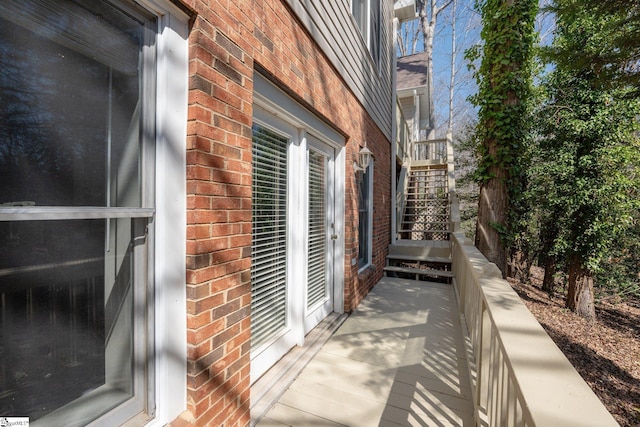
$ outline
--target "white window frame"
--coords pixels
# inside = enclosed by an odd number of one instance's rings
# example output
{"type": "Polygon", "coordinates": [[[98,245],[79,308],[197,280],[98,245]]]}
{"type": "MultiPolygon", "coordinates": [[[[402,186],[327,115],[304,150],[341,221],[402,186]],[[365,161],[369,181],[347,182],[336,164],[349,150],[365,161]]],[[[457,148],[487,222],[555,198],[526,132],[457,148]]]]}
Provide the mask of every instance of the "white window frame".
{"type": "Polygon", "coordinates": [[[155,358],[149,369],[154,371],[155,381],[150,385],[149,392],[155,395],[156,416],[145,425],[154,427],[166,425],[187,409],[187,363],[186,282],[186,176],[186,148],[188,92],[188,55],[189,17],[169,0],[137,0],[135,1],[158,16],[156,87],[156,161],[155,186],[156,198],[155,243],[151,250],[154,256],[155,295],[152,296],[155,302],[154,312],[149,314],[155,319],[154,342],[155,358]]]}
{"type": "MultiPolygon", "coordinates": [[[[154,189],[142,190],[155,192],[155,218],[149,225],[149,241],[148,276],[155,281],[147,287],[148,296],[153,302],[144,314],[153,321],[148,324],[148,347],[153,355],[148,361],[149,382],[145,385],[148,413],[137,416],[130,420],[114,420],[110,412],[91,422],[92,426],[120,424],[125,421],[129,425],[163,426],[177,418],[187,407],[186,362],[187,358],[185,270],[186,246],[186,141],[188,78],[188,39],[189,17],[169,0],[135,0],[139,5],[157,16],[157,34],[155,40],[155,76],[156,82],[155,107],[155,166],[146,165],[155,180],[154,189]]],[[[0,220],[29,219],[57,219],[61,210],[55,207],[35,207],[23,212],[19,208],[0,210],[0,220]]],[[[127,209],[107,209],[93,216],[101,218],[105,215],[114,218],[131,215],[127,209]]],[[[68,216],[80,215],[87,216],[87,208],[68,208],[64,213],[68,216]]],[[[136,209],[147,212],[142,216],[153,217],[154,209],[136,209]]]]}
{"type": "MultiPolygon", "coordinates": [[[[148,398],[153,404],[148,422],[139,423],[150,427],[163,426],[174,420],[187,409],[187,355],[186,267],[184,261],[186,257],[186,145],[188,102],[188,59],[189,17],[169,0],[133,0],[138,4],[157,16],[156,56],[155,167],[155,216],[149,250],[150,254],[149,266],[154,281],[150,297],[155,303],[149,308],[147,314],[153,321],[149,331],[151,350],[154,356],[146,368],[152,373],[148,387],[148,398]]],[[[92,423],[98,425],[113,425],[108,413],[92,423]]]]}
{"type": "MultiPolygon", "coordinates": [[[[360,264],[360,254],[358,251],[358,273],[360,273],[368,268],[372,265],[372,256],[373,252],[372,248],[373,238],[373,203],[374,205],[373,196],[374,166],[375,162],[371,161],[366,170],[368,177],[368,190],[366,221],[366,229],[367,251],[364,262],[360,264]]],[[[360,179],[364,179],[364,172],[358,172],[361,173],[360,179]]]]}
{"type": "MultiPolygon", "coordinates": [[[[309,135],[335,149],[335,200],[335,233],[337,237],[334,243],[333,294],[332,308],[334,312],[342,313],[344,309],[345,209],[345,175],[346,153],[344,136],[312,113],[304,108],[261,74],[254,73],[254,120],[258,123],[286,135],[291,136],[288,151],[289,164],[288,169],[288,226],[292,230],[305,230],[300,233],[288,233],[287,246],[288,265],[287,272],[287,280],[289,284],[306,282],[304,266],[306,262],[306,201],[304,197],[305,185],[292,185],[292,182],[307,183],[306,168],[309,135]],[[297,129],[296,133],[283,129],[288,126],[297,129]]],[[[251,351],[251,382],[253,383],[274,363],[282,357],[282,344],[288,351],[291,347],[288,343],[266,344],[251,351]]],[[[295,344],[304,345],[304,322],[289,322],[295,344]]],[[[303,302],[303,289],[291,285],[286,298],[303,302]]],[[[302,319],[299,315],[294,316],[290,306],[287,315],[288,319],[302,319]]],[[[303,310],[302,306],[295,309],[303,310]]]]}
{"type": "Polygon", "coordinates": [[[351,0],[350,7],[351,16],[355,23],[360,33],[372,59],[376,65],[380,66],[380,60],[382,48],[381,44],[382,42],[382,0],[351,0]],[[378,23],[377,27],[372,23],[372,3],[377,3],[378,11],[377,15],[378,23]],[[361,20],[358,20],[354,11],[356,6],[362,6],[362,13],[361,20]],[[377,47],[372,45],[372,38],[377,37],[377,47]],[[373,34],[373,28],[377,28],[377,34],[373,34]]]}

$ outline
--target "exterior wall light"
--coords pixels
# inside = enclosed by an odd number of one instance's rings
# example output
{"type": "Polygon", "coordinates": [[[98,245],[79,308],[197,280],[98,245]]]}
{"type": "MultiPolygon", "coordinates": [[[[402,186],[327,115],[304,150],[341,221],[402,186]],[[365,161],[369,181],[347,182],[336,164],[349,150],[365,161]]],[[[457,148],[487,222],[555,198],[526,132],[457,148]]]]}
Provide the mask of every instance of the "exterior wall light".
{"type": "Polygon", "coordinates": [[[354,162],[353,169],[357,172],[364,172],[370,164],[372,157],[372,152],[368,149],[366,145],[366,140],[364,145],[358,153],[358,162],[354,162]]]}

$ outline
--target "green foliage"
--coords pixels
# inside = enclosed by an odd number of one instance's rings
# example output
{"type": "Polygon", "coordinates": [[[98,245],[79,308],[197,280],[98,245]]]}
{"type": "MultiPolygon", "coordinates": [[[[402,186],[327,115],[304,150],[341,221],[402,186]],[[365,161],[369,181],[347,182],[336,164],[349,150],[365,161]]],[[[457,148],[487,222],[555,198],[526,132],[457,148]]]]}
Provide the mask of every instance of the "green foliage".
{"type": "MultiPolygon", "coordinates": [[[[528,152],[533,94],[532,78],[534,67],[534,47],[537,35],[533,26],[538,9],[538,0],[477,0],[476,7],[482,14],[483,28],[481,35],[484,44],[466,51],[466,58],[470,61],[478,86],[478,92],[469,99],[479,110],[475,136],[478,142],[478,160],[475,178],[481,186],[489,185],[507,189],[504,198],[507,212],[496,216],[496,220],[491,220],[483,210],[478,217],[478,226],[487,229],[492,228],[495,233],[485,234],[486,242],[480,243],[480,247],[487,245],[498,249],[493,253],[504,253],[505,249],[527,246],[522,230],[525,225],[521,220],[527,213],[521,200],[526,181],[526,172],[529,158],[528,152]],[[478,68],[473,65],[481,58],[481,62],[478,68]]],[[[490,259],[502,269],[507,267],[501,259],[490,259]]]]}
{"type": "Polygon", "coordinates": [[[617,280],[624,276],[633,281],[631,267],[638,259],[629,236],[638,236],[637,221],[640,206],[638,196],[640,184],[640,142],[637,135],[640,104],[634,94],[638,88],[629,85],[626,78],[611,80],[618,74],[610,73],[605,85],[603,78],[603,67],[583,58],[596,58],[606,38],[611,37],[612,25],[620,17],[610,14],[603,14],[589,2],[574,0],[556,0],[554,6],[557,22],[556,37],[552,47],[545,52],[545,57],[552,60],[555,68],[543,81],[547,101],[538,110],[540,137],[538,141],[536,159],[529,171],[530,184],[527,191],[530,201],[537,200],[536,213],[539,224],[539,239],[542,252],[563,261],[576,255],[588,272],[604,283],[608,273],[618,271],[617,280]]]}
{"type": "Polygon", "coordinates": [[[600,286],[600,292],[601,296],[605,297],[613,295],[619,297],[633,296],[640,299],[640,273],[639,269],[640,259],[640,211],[637,211],[635,218],[634,223],[626,232],[619,234],[613,242],[612,249],[609,255],[603,262],[604,268],[602,268],[600,273],[596,274],[596,281],[600,286]]]}
{"type": "Polygon", "coordinates": [[[456,172],[456,191],[459,201],[461,228],[465,235],[474,241],[475,237],[478,205],[478,197],[479,189],[475,177],[475,172],[477,168],[478,153],[477,150],[478,146],[475,134],[475,123],[466,126],[457,134],[454,140],[454,149],[456,172]]]}
{"type": "Polygon", "coordinates": [[[511,2],[500,0],[486,0],[476,2],[476,8],[481,12],[483,19],[483,29],[481,35],[484,45],[470,48],[466,53],[466,57],[472,65],[482,56],[481,64],[474,72],[478,85],[478,92],[470,98],[471,103],[479,107],[477,133],[477,137],[480,142],[480,157],[476,176],[479,182],[485,182],[495,177],[497,168],[507,172],[507,176],[516,179],[520,173],[518,159],[527,134],[527,118],[532,105],[530,101],[532,92],[531,79],[533,67],[533,48],[536,37],[534,29],[534,21],[537,10],[537,0],[515,0],[511,2]]]}
{"type": "Polygon", "coordinates": [[[499,176],[506,181],[509,193],[509,217],[506,224],[494,224],[505,244],[518,253],[518,260],[550,257],[559,273],[567,269],[569,259],[578,259],[588,274],[595,278],[596,284],[616,294],[640,294],[640,144],[638,129],[640,110],[640,3],[621,0],[604,0],[596,3],[586,0],[556,0],[551,8],[555,14],[557,26],[553,46],[541,48],[543,64],[552,69],[537,88],[531,89],[532,60],[530,44],[536,37],[528,21],[536,11],[536,2],[486,0],[476,4],[484,16],[483,45],[467,51],[467,58],[472,61],[482,58],[481,66],[474,68],[480,91],[471,99],[479,108],[479,121],[475,134],[478,144],[476,179],[482,185],[499,176]]]}
{"type": "Polygon", "coordinates": [[[629,97],[640,96],[640,25],[640,3],[634,0],[601,0],[596,2],[588,0],[565,0],[554,4],[548,9],[557,15],[563,17],[561,25],[572,26],[571,30],[580,34],[584,43],[579,50],[549,49],[546,54],[555,62],[573,70],[589,70],[593,72],[593,84],[600,89],[610,89],[616,86],[625,86],[631,89],[628,93],[629,97]],[[597,20],[584,20],[584,13],[586,8],[592,16],[597,16],[597,20]],[[586,26],[577,26],[573,24],[578,22],[586,26]]]}

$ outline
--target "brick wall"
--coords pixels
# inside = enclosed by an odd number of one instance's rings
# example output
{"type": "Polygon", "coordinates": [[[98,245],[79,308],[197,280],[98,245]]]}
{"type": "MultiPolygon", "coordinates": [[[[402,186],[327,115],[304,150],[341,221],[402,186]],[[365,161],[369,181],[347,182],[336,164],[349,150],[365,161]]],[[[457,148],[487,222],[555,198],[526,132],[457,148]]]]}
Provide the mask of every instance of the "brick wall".
{"type": "Polygon", "coordinates": [[[189,101],[187,171],[187,270],[188,364],[187,368],[188,411],[171,425],[244,426],[249,422],[251,194],[251,135],[253,76],[256,65],[267,71],[302,103],[333,124],[347,136],[346,199],[345,311],[352,310],[381,276],[390,235],[390,145],[360,104],[346,88],[345,84],[288,8],[279,0],[185,0],[186,4],[198,13],[189,37],[189,101]],[[358,220],[355,175],[351,166],[364,139],[375,156],[374,267],[358,276],[357,267],[351,265],[351,259],[357,256],[357,236],[358,220]]]}

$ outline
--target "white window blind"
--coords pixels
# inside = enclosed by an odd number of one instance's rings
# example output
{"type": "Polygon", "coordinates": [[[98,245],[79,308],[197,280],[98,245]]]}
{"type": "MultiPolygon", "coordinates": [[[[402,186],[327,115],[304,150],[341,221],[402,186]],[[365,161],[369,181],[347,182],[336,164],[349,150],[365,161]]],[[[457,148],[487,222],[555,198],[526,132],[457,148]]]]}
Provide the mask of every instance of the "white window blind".
{"type": "Polygon", "coordinates": [[[307,307],[311,307],[326,298],[327,293],[326,285],[327,267],[327,233],[326,172],[326,157],[314,151],[309,151],[309,212],[308,235],[308,262],[307,307]]]}
{"type": "Polygon", "coordinates": [[[287,238],[287,154],[288,138],[280,135],[259,125],[253,125],[252,208],[253,219],[252,232],[252,257],[251,274],[252,296],[252,348],[256,348],[269,341],[281,332],[287,326],[286,309],[286,285],[287,267],[286,260],[287,238]]]}
{"type": "Polygon", "coordinates": [[[363,267],[371,261],[371,250],[370,246],[372,237],[371,232],[372,225],[371,221],[372,197],[372,165],[368,165],[370,166],[364,171],[359,179],[358,186],[358,213],[359,217],[358,242],[358,267],[363,267]]]}

